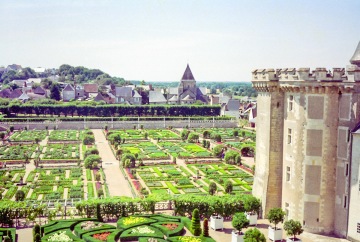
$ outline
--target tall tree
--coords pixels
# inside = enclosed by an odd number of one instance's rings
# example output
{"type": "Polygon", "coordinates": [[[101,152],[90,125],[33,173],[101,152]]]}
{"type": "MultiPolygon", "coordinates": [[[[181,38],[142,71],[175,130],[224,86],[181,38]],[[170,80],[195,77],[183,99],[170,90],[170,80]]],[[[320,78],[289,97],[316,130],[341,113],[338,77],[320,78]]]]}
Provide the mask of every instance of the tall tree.
{"type": "Polygon", "coordinates": [[[58,84],[52,84],[50,90],[50,98],[58,101],[61,99],[60,88],[58,84]]]}

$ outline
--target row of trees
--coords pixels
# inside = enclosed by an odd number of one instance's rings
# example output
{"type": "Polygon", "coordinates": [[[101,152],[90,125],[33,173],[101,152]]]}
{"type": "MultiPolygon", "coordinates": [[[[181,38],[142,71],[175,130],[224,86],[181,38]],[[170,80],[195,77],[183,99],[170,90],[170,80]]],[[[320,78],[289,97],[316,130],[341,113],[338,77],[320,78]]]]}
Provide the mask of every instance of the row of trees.
{"type": "Polygon", "coordinates": [[[87,103],[83,103],[82,105],[68,104],[43,104],[39,105],[33,104],[15,104],[17,103],[6,106],[0,106],[0,112],[8,116],[21,114],[24,115],[29,115],[36,114],[37,116],[42,115],[47,116],[45,115],[84,116],[160,116],[216,116],[220,115],[220,106],[215,106],[205,105],[201,106],[183,105],[165,106],[167,105],[131,106],[115,104],[109,105],[87,105],[87,103]]]}

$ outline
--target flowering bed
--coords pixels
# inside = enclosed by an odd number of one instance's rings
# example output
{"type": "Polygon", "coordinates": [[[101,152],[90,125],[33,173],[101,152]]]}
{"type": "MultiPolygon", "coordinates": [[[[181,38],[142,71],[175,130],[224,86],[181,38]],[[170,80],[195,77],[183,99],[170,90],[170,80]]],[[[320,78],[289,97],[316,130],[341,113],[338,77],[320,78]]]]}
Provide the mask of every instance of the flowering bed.
{"type": "Polygon", "coordinates": [[[127,228],[131,228],[136,226],[148,224],[156,222],[155,220],[149,218],[136,216],[132,216],[128,217],[124,217],[118,220],[117,225],[118,228],[127,229],[127,228]]]}
{"type": "Polygon", "coordinates": [[[66,231],[59,231],[61,232],[56,232],[49,236],[49,239],[48,237],[47,241],[54,242],[67,242],[72,241],[74,240],[70,238],[66,233],[66,231]]]}
{"type": "Polygon", "coordinates": [[[104,232],[102,233],[94,234],[92,237],[98,240],[103,241],[107,241],[108,236],[112,233],[108,232],[104,232]]]}

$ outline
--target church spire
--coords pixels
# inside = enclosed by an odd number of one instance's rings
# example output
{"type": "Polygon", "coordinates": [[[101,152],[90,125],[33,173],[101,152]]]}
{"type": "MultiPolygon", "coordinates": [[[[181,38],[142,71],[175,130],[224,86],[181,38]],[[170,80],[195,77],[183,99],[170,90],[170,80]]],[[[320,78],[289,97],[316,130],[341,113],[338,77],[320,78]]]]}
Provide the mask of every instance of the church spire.
{"type": "Polygon", "coordinates": [[[360,40],[354,54],[350,60],[350,63],[354,65],[356,65],[360,67],[360,40]]]}
{"type": "Polygon", "coordinates": [[[188,63],[187,66],[182,78],[182,80],[195,80],[193,75],[190,69],[189,64],[188,63]]]}

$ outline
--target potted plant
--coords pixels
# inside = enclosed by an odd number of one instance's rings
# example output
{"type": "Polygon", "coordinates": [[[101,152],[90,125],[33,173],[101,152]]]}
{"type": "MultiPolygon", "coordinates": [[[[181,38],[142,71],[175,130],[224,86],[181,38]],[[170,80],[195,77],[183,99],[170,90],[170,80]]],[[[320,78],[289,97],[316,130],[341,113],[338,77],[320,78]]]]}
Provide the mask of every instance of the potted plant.
{"type": "Polygon", "coordinates": [[[242,242],[244,241],[243,236],[244,238],[244,233],[241,232],[242,229],[248,227],[249,223],[249,221],[244,213],[235,213],[232,220],[232,226],[237,230],[232,231],[232,242],[242,242]]]}
{"type": "Polygon", "coordinates": [[[246,216],[249,221],[249,225],[257,225],[258,213],[259,210],[261,206],[261,204],[260,200],[252,196],[245,200],[244,205],[245,212],[246,216]]]}
{"type": "Polygon", "coordinates": [[[291,238],[287,238],[287,242],[299,241],[301,242],[301,239],[297,238],[296,239],[296,235],[300,235],[303,231],[301,223],[299,221],[295,221],[291,219],[291,220],[285,222],[283,227],[286,232],[288,233],[286,234],[293,237],[291,238]]]}
{"type": "Polygon", "coordinates": [[[212,215],[210,218],[210,226],[213,230],[222,229],[224,228],[223,224],[224,218],[222,216],[218,215],[212,215]]]}
{"type": "Polygon", "coordinates": [[[262,242],[266,242],[266,238],[265,238],[264,234],[263,234],[256,228],[252,228],[254,229],[250,229],[245,232],[244,239],[246,241],[251,241],[262,242]]]}
{"type": "Polygon", "coordinates": [[[273,227],[269,226],[268,236],[270,240],[274,241],[281,240],[282,240],[282,230],[281,228],[277,228],[276,225],[281,222],[283,222],[285,216],[285,212],[280,208],[272,208],[267,215],[267,220],[268,218],[269,222],[274,224],[275,226],[273,227]]]}

